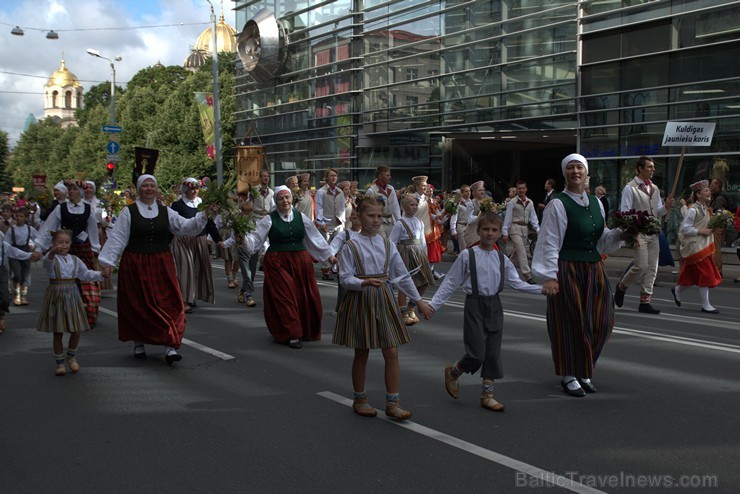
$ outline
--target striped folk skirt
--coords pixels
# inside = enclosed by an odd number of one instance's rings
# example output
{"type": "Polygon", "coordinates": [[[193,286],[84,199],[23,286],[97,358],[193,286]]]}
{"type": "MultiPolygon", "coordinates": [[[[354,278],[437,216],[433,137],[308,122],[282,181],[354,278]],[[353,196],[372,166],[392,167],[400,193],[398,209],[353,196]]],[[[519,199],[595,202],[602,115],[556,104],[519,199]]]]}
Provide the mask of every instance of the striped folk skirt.
{"type": "Polygon", "coordinates": [[[614,305],[610,286],[603,262],[575,262],[559,260],[557,278],[560,290],[557,295],[547,298],[547,325],[551,346],[551,350],[556,374],[562,376],[568,375],[580,378],[591,378],[593,369],[614,327],[614,305]]]}
{"type": "Polygon", "coordinates": [[[415,286],[418,287],[434,286],[434,279],[433,275],[427,254],[422,248],[421,244],[403,244],[402,240],[397,247],[400,255],[408,271],[415,269],[421,265],[421,269],[415,273],[412,277],[415,286]]]}
{"type": "MultiPolygon", "coordinates": [[[[353,290],[347,290],[346,294],[340,305],[336,320],[332,342],[346,347],[360,349],[393,348],[411,341],[389,283],[385,283],[379,287],[366,286],[361,291],[353,290]]],[[[377,278],[386,275],[369,275],[361,278],[377,278]]]]}
{"type": "MultiPolygon", "coordinates": [[[[86,312],[89,325],[94,325],[97,321],[101,299],[100,286],[100,282],[79,282],[78,280],[77,285],[80,291],[86,312]]],[[[79,258],[89,270],[95,270],[96,266],[94,254],[89,239],[82,243],[72,243],[69,253],[79,258]]]]}
{"type": "Polygon", "coordinates": [[[122,257],[119,268],[117,301],[119,341],[138,341],[146,344],[165,345],[178,349],[183,337],[186,321],[183,304],[175,271],[174,261],[170,251],[144,254],[125,251],[122,257]]]}
{"type": "Polygon", "coordinates": [[[197,299],[211,304],[215,303],[215,289],[211,264],[211,259],[206,236],[177,236],[172,243],[172,248],[176,266],[177,276],[184,303],[193,304],[197,299]]]}
{"type": "Polygon", "coordinates": [[[90,330],[84,305],[78,288],[74,279],[50,279],[50,283],[46,290],[36,331],[50,333],[75,333],[90,330]]]}

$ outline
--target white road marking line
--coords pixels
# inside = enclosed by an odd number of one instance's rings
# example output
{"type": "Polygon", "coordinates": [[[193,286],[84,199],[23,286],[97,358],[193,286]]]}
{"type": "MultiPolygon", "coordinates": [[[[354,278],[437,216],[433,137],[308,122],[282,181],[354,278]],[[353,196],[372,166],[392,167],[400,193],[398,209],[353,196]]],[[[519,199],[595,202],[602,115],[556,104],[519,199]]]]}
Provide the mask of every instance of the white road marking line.
{"type": "MultiPolygon", "coordinates": [[[[704,340],[675,336],[663,335],[663,334],[616,326],[615,325],[613,333],[621,334],[635,337],[669,342],[671,343],[727,352],[740,354],[740,346],[729,344],[711,342],[704,340]]],[[[542,316],[534,316],[529,314],[509,311],[504,311],[504,316],[546,323],[546,318],[542,316]]],[[[463,308],[464,304],[457,302],[446,302],[446,305],[463,308]]]]}
{"type": "MultiPolygon", "coordinates": [[[[231,360],[235,360],[237,357],[219,351],[203,345],[193,341],[186,338],[182,338],[182,343],[186,345],[195,349],[211,355],[225,361],[231,360]]],[[[103,307],[99,307],[99,311],[112,316],[113,317],[118,318],[117,312],[107,309],[103,307]]]]}
{"type": "MultiPolygon", "coordinates": [[[[484,448],[460,439],[410,421],[400,422],[381,415],[382,411],[378,410],[378,418],[421,435],[506,467],[531,476],[539,480],[544,480],[556,486],[578,493],[603,493],[603,492],[574,481],[573,479],[561,476],[484,448]]],[[[348,407],[352,407],[352,400],[328,391],[317,393],[318,395],[348,407]]]]}

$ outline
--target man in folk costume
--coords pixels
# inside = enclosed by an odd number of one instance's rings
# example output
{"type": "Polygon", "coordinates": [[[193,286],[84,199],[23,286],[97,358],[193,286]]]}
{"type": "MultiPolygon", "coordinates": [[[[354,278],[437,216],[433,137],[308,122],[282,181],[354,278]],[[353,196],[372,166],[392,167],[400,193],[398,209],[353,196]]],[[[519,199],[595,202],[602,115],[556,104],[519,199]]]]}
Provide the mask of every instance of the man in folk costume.
{"type": "Polygon", "coordinates": [[[529,265],[526,246],[530,224],[536,232],[539,232],[539,224],[535,210],[533,201],[529,199],[526,195],[528,189],[525,181],[519,180],[516,185],[517,193],[517,198],[511,201],[506,210],[502,231],[504,242],[511,240],[514,247],[513,253],[524,280],[531,284],[535,283],[531,276],[531,270],[529,265]]]}
{"type": "Polygon", "coordinates": [[[548,203],[551,201],[555,194],[556,183],[554,178],[548,178],[545,183],[544,188],[545,192],[545,196],[542,201],[537,206],[538,217],[541,218],[542,212],[548,203]]]}
{"type": "Polygon", "coordinates": [[[315,201],[314,194],[311,193],[310,186],[310,173],[304,173],[297,175],[300,192],[300,199],[296,205],[296,209],[308,217],[311,221],[315,221],[315,201]]]}
{"type": "MultiPolygon", "coordinates": [[[[221,238],[218,229],[213,221],[209,218],[204,229],[197,236],[188,236],[178,235],[172,244],[180,287],[186,314],[192,312],[192,308],[198,299],[211,304],[215,303],[215,289],[211,264],[211,258],[206,234],[210,235],[214,242],[220,242],[221,238]]],[[[191,177],[184,180],[181,186],[182,197],[169,206],[183,218],[188,219],[195,217],[202,200],[199,196],[201,182],[191,177]]]]}
{"type": "MultiPolygon", "coordinates": [[[[37,240],[36,250],[42,253],[50,248],[52,239],[50,232],[63,228],[72,231],[72,244],[69,253],[78,257],[90,271],[95,269],[95,254],[101,250],[98,232],[98,224],[91,206],[82,201],[82,195],[81,188],[85,186],[83,182],[70,181],[65,182],[63,186],[68,198],[52,211],[42,225],[37,240]]],[[[100,284],[96,282],[77,282],[86,310],[88,323],[92,329],[96,323],[99,311],[100,299],[100,284]]]]}
{"type": "Polygon", "coordinates": [[[473,216],[474,207],[471,198],[471,193],[470,186],[463,184],[459,188],[460,199],[456,213],[450,218],[450,231],[453,239],[457,240],[459,248],[458,252],[464,251],[467,246],[465,243],[465,233],[468,227],[469,222],[473,216]]]}
{"type": "MultiPolygon", "coordinates": [[[[274,192],[269,186],[270,178],[270,174],[269,170],[263,169],[259,173],[259,182],[255,190],[250,194],[253,207],[252,217],[255,223],[266,216],[271,212],[275,210],[274,192]]],[[[265,252],[269,245],[269,241],[266,241],[264,246],[259,252],[258,259],[259,269],[261,270],[265,252]]]]}
{"type": "MultiPolygon", "coordinates": [[[[650,302],[657,273],[659,253],[659,240],[658,235],[648,235],[640,234],[637,239],[636,245],[633,249],[634,255],[633,265],[624,275],[617,286],[614,297],[615,303],[618,307],[622,307],[626,290],[632,283],[640,283],[640,303],[638,307],[639,312],[653,314],[660,314],[659,310],[654,308],[650,302]]],[[[672,197],[667,198],[665,206],[662,202],[659,189],[652,181],[655,170],[655,164],[651,158],[642,155],[636,162],[636,177],[627,184],[623,190],[620,210],[624,212],[631,210],[643,211],[652,216],[662,218],[670,208],[674,201],[672,197]]]]}
{"type": "MultiPolygon", "coordinates": [[[[316,220],[318,228],[328,243],[331,243],[331,241],[336,234],[343,230],[345,221],[345,198],[343,193],[336,185],[338,177],[338,173],[336,169],[331,168],[326,170],[325,177],[326,184],[317,191],[316,196],[316,220]]],[[[322,263],[322,280],[334,280],[330,273],[330,265],[328,262],[322,263]]]]}
{"type": "Polygon", "coordinates": [[[392,185],[390,185],[391,177],[391,171],[388,166],[382,165],[377,167],[376,172],[376,179],[366,191],[366,195],[377,197],[383,202],[383,222],[379,231],[384,238],[388,238],[393,228],[393,226],[401,217],[401,213],[400,206],[396,192],[392,185]]]}
{"type": "Polygon", "coordinates": [[[482,200],[486,195],[485,184],[483,180],[473,183],[470,187],[472,198],[473,210],[468,222],[468,227],[465,231],[464,238],[464,243],[466,247],[471,247],[477,244],[480,240],[478,235],[476,226],[477,218],[481,211],[480,206],[482,200]]]}

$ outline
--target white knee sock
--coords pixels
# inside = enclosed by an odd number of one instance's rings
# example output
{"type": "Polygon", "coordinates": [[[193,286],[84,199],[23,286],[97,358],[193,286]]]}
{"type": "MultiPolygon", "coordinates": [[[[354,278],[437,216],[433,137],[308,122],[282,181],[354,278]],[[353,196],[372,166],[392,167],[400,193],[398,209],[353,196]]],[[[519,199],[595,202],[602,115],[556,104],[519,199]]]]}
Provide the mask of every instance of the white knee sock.
{"type": "Polygon", "coordinates": [[[681,301],[681,293],[683,289],[683,287],[679,285],[676,285],[674,288],[676,300],[681,301]]]}
{"type": "Polygon", "coordinates": [[[706,310],[715,310],[715,308],[710,304],[709,299],[709,287],[699,287],[700,298],[702,304],[702,308],[706,310]]]}

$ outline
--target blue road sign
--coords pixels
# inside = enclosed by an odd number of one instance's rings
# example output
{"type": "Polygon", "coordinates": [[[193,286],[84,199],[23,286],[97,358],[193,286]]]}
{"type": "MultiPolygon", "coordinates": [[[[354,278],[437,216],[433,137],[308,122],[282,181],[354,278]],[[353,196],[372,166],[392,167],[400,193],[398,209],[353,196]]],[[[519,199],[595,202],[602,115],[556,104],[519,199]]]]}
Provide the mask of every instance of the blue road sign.
{"type": "Polygon", "coordinates": [[[103,125],[102,130],[107,133],[118,133],[122,132],[122,130],[121,126],[113,125],[103,125]]]}
{"type": "Polygon", "coordinates": [[[115,141],[109,141],[106,146],[107,152],[110,154],[118,154],[120,147],[119,143],[115,141]]]}

